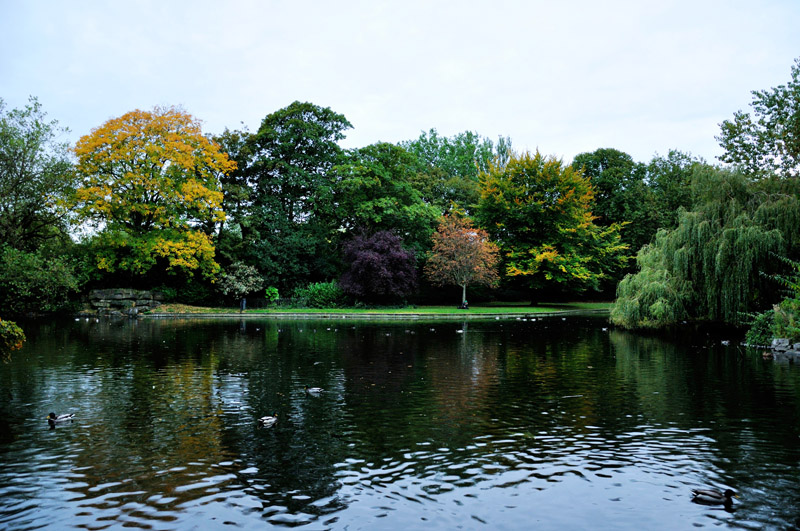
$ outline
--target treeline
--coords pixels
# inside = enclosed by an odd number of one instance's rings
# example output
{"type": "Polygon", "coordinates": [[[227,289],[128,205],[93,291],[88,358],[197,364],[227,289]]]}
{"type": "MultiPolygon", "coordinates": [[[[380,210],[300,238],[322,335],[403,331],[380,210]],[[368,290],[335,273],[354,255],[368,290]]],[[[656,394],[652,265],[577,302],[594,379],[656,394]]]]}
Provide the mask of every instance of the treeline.
{"type": "Polygon", "coordinates": [[[399,144],[379,143],[346,151],[338,145],[352,126],[346,117],[329,108],[299,101],[265,116],[257,131],[227,130],[216,136],[204,135],[198,121],[180,108],[131,112],[100,125],[71,147],[58,141],[61,130],[34,98],[25,108],[7,111],[0,100],[0,290],[6,314],[59,309],[90,287],[124,286],[158,288],[187,303],[216,304],[246,295],[341,304],[393,304],[441,301],[453,297],[437,285],[487,284],[479,296],[533,301],[580,294],[611,298],[624,276],[613,318],[626,326],[658,326],[686,319],[740,320],[743,314],[768,308],[782,297],[768,276],[786,268],[780,257],[797,260],[800,222],[797,187],[800,128],[797,64],[790,85],[754,94],[754,116],[740,112],[721,125],[722,167],[676,150],[641,163],[615,148],[582,153],[569,163],[542,154],[514,151],[510,138],[489,139],[469,131],[445,138],[434,129],[399,144]],[[481,253],[464,252],[479,239],[481,253]],[[463,268],[477,254],[484,261],[463,268]]]}

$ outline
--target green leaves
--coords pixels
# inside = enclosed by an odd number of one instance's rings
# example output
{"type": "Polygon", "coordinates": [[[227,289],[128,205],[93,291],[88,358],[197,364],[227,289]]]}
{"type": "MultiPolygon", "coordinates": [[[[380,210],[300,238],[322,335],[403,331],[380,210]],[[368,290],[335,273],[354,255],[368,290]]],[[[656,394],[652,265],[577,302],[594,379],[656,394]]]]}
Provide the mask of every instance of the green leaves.
{"type": "Polygon", "coordinates": [[[83,275],[79,266],[75,261],[66,256],[49,255],[42,250],[30,252],[3,246],[0,250],[0,298],[3,302],[2,312],[19,315],[30,312],[48,312],[60,310],[68,304],[70,296],[77,294],[86,280],[83,275]]]}
{"type": "Polygon", "coordinates": [[[57,141],[57,136],[67,130],[59,128],[57,121],[46,121],[46,115],[36,98],[31,98],[25,108],[6,111],[4,103],[0,98],[0,241],[15,248],[32,251],[46,241],[66,238],[69,212],[63,208],[63,202],[73,191],[75,183],[68,145],[57,141]]]}
{"type": "Polygon", "coordinates": [[[580,291],[597,287],[599,281],[624,263],[627,246],[621,242],[618,223],[604,228],[595,225],[592,213],[594,191],[589,181],[577,170],[570,166],[564,166],[560,160],[537,153],[513,154],[505,167],[492,166],[489,172],[481,176],[481,200],[478,207],[477,216],[479,222],[500,246],[504,259],[504,267],[507,275],[526,279],[529,286],[538,289],[552,283],[562,283],[570,291],[580,291]]]}
{"type": "Polygon", "coordinates": [[[750,182],[743,187],[742,176],[735,172],[707,169],[696,174],[693,188],[700,190],[715,188],[717,196],[701,194],[706,200],[689,211],[680,211],[678,225],[674,230],[661,230],[652,244],[643,248],[638,254],[639,272],[628,276],[620,283],[611,318],[616,323],[630,328],[667,326],[684,319],[705,319],[739,324],[746,313],[761,309],[775,301],[775,291],[760,273],[773,269],[772,253],[784,252],[800,228],[798,222],[786,224],[785,220],[800,220],[800,197],[773,193],[777,184],[770,181],[750,182]]]}
{"type": "Polygon", "coordinates": [[[236,299],[240,299],[246,295],[259,291],[264,287],[264,280],[255,267],[247,265],[241,262],[235,262],[222,272],[216,286],[223,295],[230,296],[236,299]]]}
{"type": "Polygon", "coordinates": [[[751,104],[753,115],[740,111],[736,112],[732,121],[727,120],[720,124],[721,132],[717,139],[725,151],[720,160],[739,166],[747,175],[758,176],[768,173],[776,173],[786,177],[800,177],[800,57],[791,68],[791,79],[787,84],[761,91],[753,91],[753,100],[751,104]]]}
{"type": "Polygon", "coordinates": [[[372,232],[389,231],[399,234],[406,245],[418,251],[427,248],[437,219],[437,208],[425,203],[411,182],[416,160],[414,156],[401,147],[387,143],[378,143],[350,152],[348,161],[334,169],[337,178],[335,215],[344,231],[349,232],[362,229],[372,232]]]}

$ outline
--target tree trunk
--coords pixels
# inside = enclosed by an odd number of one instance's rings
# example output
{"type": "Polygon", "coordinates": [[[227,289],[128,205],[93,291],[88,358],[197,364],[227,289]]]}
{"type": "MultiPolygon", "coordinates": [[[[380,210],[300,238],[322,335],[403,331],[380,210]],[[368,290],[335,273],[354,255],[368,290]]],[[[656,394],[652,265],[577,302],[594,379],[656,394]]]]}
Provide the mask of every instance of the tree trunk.
{"type": "Polygon", "coordinates": [[[462,287],[462,306],[466,301],[466,284],[463,284],[462,287]]]}

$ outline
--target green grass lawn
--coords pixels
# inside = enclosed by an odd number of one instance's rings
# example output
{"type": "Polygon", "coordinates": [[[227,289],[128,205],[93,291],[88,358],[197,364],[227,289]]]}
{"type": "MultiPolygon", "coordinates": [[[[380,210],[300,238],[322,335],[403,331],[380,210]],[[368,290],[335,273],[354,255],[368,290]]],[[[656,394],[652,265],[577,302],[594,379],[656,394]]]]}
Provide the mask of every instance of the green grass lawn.
{"type": "MultiPolygon", "coordinates": [[[[608,310],[612,302],[581,302],[559,303],[542,303],[536,306],[517,303],[500,303],[496,302],[471,306],[469,310],[460,310],[453,306],[423,306],[396,308],[335,308],[331,309],[274,307],[270,308],[246,310],[245,314],[284,314],[288,313],[301,314],[374,314],[391,315],[414,314],[432,315],[455,314],[515,314],[550,313],[564,311],[587,310],[608,310]]],[[[168,303],[149,313],[167,314],[171,313],[186,314],[217,314],[238,313],[238,308],[212,307],[200,307],[168,303]]]]}

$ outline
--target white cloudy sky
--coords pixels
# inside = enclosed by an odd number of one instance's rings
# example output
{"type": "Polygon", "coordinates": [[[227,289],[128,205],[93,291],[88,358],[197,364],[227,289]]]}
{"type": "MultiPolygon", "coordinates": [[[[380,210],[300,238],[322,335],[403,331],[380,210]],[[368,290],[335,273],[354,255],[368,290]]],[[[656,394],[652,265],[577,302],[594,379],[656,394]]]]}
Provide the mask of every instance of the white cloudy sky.
{"type": "Polygon", "coordinates": [[[24,106],[29,95],[38,97],[48,115],[71,129],[72,141],[112,118],[134,109],[149,109],[156,105],[179,105],[204,122],[204,131],[214,133],[246,126],[255,131],[264,116],[297,100],[314,102],[343,114],[354,124],[343,144],[346,148],[411,139],[432,127],[447,136],[469,129],[487,137],[510,136],[516,149],[537,149],[570,161],[575,154],[603,147],[617,147],[643,162],[674,147],[712,160],[721,152],[715,140],[719,123],[751,102],[751,90],[769,88],[788,81],[793,58],[800,57],[800,0],[529,0],[457,1],[157,0],[153,1],[45,0],[0,0],[0,96],[9,108],[24,106]]]}

